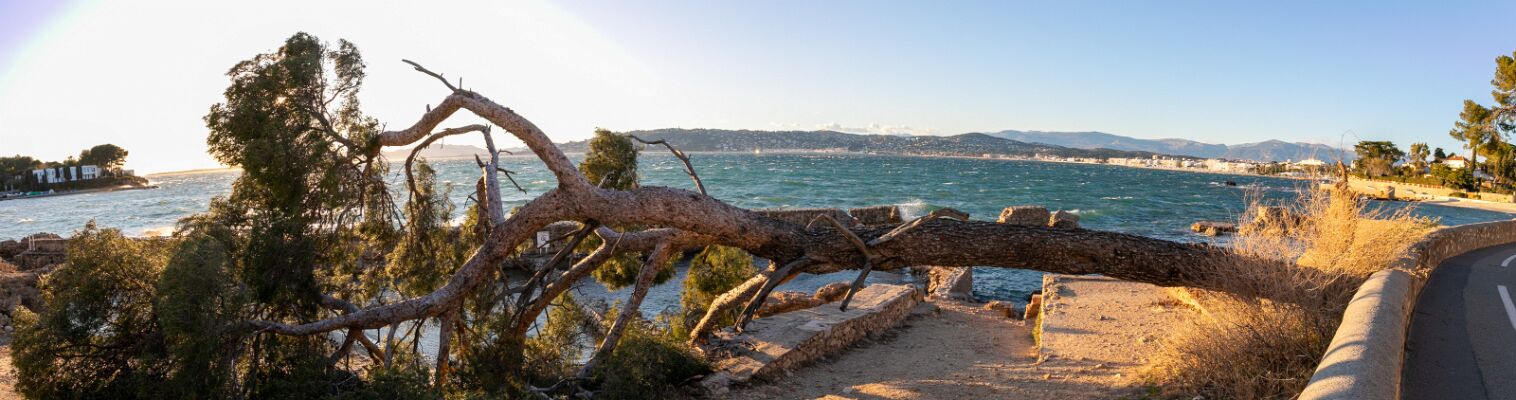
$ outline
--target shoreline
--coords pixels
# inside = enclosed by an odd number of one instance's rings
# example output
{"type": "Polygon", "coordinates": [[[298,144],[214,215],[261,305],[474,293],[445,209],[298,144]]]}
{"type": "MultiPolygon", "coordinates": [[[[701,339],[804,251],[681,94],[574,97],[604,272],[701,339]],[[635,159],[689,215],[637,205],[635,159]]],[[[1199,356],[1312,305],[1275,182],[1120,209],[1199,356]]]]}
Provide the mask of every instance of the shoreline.
{"type": "MultiPolygon", "coordinates": [[[[1446,198],[1441,198],[1436,200],[1405,201],[1397,201],[1417,205],[1422,204],[1449,207],[1454,207],[1512,214],[1516,214],[1516,203],[1503,203],[1472,199],[1446,198]]],[[[1380,200],[1383,201],[1396,201],[1398,200],[1380,200]]]]}
{"type": "Polygon", "coordinates": [[[128,185],[120,185],[116,186],[101,188],[94,188],[74,190],[63,192],[57,192],[37,195],[9,197],[0,197],[0,201],[22,200],[55,197],[81,194],[98,193],[103,193],[119,191],[139,190],[148,189],[157,189],[157,185],[138,186],[128,185]]]}

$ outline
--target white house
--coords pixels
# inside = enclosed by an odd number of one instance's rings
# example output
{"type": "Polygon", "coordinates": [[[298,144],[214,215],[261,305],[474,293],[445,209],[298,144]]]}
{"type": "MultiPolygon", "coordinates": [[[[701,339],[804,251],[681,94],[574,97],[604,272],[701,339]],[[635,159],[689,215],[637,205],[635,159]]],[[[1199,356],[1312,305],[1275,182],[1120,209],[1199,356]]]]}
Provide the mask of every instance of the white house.
{"type": "Polygon", "coordinates": [[[1294,163],[1295,165],[1303,167],[1322,167],[1328,164],[1323,161],[1316,159],[1312,158],[1299,161],[1294,163]]]}
{"type": "Polygon", "coordinates": [[[83,166],[76,166],[38,169],[32,171],[34,177],[38,182],[51,184],[82,180],[92,180],[100,177],[102,172],[96,165],[87,165],[83,166]]]}
{"type": "Polygon", "coordinates": [[[1453,169],[1461,169],[1469,167],[1469,161],[1465,158],[1458,155],[1454,155],[1443,160],[1442,163],[1446,166],[1453,169]]]}

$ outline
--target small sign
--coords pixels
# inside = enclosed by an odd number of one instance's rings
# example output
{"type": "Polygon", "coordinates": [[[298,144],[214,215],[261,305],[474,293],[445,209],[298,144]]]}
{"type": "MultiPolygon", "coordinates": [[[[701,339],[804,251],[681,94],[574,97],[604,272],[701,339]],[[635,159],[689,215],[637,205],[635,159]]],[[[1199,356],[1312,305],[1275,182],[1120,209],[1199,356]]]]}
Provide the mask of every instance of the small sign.
{"type": "Polygon", "coordinates": [[[545,248],[548,244],[549,240],[551,239],[550,232],[546,231],[539,231],[536,236],[537,238],[537,248],[545,248]]]}

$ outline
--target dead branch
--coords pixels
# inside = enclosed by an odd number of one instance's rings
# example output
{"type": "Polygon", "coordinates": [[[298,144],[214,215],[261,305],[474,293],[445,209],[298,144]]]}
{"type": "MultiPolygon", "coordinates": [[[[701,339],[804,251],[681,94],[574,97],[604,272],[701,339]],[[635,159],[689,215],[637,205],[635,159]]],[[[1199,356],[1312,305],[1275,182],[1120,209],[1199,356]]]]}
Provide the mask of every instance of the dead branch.
{"type": "MultiPolygon", "coordinates": [[[[751,320],[768,296],[778,285],[791,279],[800,273],[803,267],[812,260],[802,258],[790,262],[776,269],[765,278],[762,285],[749,301],[743,312],[739,315],[736,326],[739,331],[751,320]]],[[[713,305],[712,310],[718,308],[713,305]]]]}
{"type": "Polygon", "coordinates": [[[528,191],[521,186],[518,182],[514,180],[512,175],[516,172],[502,168],[497,168],[498,171],[504,174],[508,179],[518,190],[524,194],[528,194],[528,191]]]}
{"type": "Polygon", "coordinates": [[[664,139],[653,141],[648,141],[634,135],[628,134],[627,136],[639,142],[649,145],[660,144],[667,148],[670,152],[684,164],[686,172],[691,178],[695,184],[700,194],[704,195],[708,195],[702,181],[698,176],[688,156],[684,152],[678,150],[670,144],[664,139]]]}
{"type": "Polygon", "coordinates": [[[487,126],[475,124],[456,128],[447,129],[430,135],[418,145],[413,148],[411,152],[407,157],[404,164],[404,169],[407,180],[408,189],[412,196],[417,196],[418,194],[414,179],[412,172],[412,166],[420,151],[427,147],[437,140],[450,136],[471,132],[486,132],[490,129],[487,126]]]}
{"type": "Polygon", "coordinates": [[[644,262],[637,276],[633,290],[607,334],[593,354],[591,358],[587,361],[578,374],[579,378],[587,378],[597,366],[612,354],[622,335],[627,325],[640,314],[640,306],[659,271],[665,267],[674,252],[666,241],[657,245],[644,262]]]}
{"type": "Polygon", "coordinates": [[[846,311],[851,299],[864,284],[866,277],[875,266],[883,263],[881,257],[876,253],[854,233],[828,214],[820,214],[807,225],[808,230],[819,220],[824,220],[828,222],[850,243],[865,257],[864,263],[858,275],[850,286],[840,304],[840,311],[846,311]]]}
{"type": "MultiPolygon", "coordinates": [[[[433,72],[412,61],[403,59],[401,61],[413,66],[418,71],[436,78],[451,91],[456,92],[460,90],[448,82],[441,74],[433,72]]],[[[461,78],[460,76],[459,86],[461,87],[461,78]]]]}

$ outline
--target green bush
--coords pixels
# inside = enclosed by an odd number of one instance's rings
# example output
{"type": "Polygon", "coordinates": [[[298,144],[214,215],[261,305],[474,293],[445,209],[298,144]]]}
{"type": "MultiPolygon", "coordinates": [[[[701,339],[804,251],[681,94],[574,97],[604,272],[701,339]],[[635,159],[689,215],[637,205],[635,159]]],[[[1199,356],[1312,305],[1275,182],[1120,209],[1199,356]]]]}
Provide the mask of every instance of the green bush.
{"type": "Polygon", "coordinates": [[[608,399],[638,399],[661,398],[693,377],[710,372],[711,367],[705,360],[695,353],[680,339],[667,334],[649,321],[639,320],[627,326],[619,343],[612,354],[595,372],[597,386],[596,397],[608,399]]]}
{"type": "MultiPolygon", "coordinates": [[[[716,245],[707,247],[691,260],[680,297],[681,317],[676,321],[670,321],[671,329],[677,332],[687,332],[703,317],[711,303],[720,295],[736,287],[757,273],[750,254],[739,248],[716,245]]],[[[718,321],[722,326],[734,323],[740,310],[734,309],[718,321]]]]}
{"type": "Polygon", "coordinates": [[[65,264],[43,280],[41,286],[47,310],[36,317],[19,320],[13,346],[18,391],[28,398],[41,399],[156,398],[155,391],[165,377],[164,342],[152,308],[153,287],[162,268],[165,251],[161,241],[134,240],[125,237],[116,229],[99,229],[91,222],[71,240],[65,264]]]}
{"type": "Polygon", "coordinates": [[[1449,197],[1462,198],[1467,198],[1469,197],[1466,193],[1462,192],[1453,192],[1449,194],[1449,197]]]}

